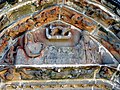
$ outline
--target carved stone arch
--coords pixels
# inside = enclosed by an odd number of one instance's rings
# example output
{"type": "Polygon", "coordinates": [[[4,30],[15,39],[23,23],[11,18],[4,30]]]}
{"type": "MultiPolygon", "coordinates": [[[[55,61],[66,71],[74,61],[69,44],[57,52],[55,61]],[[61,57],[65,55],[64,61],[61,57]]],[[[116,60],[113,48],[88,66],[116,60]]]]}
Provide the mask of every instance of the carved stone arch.
{"type": "Polygon", "coordinates": [[[93,89],[105,89],[103,90],[111,89],[120,90],[120,64],[120,30],[119,5],[119,1],[115,2],[112,0],[109,3],[109,0],[2,0],[0,3],[1,7],[0,12],[0,72],[1,86],[2,90],[7,89],[48,89],[48,88],[52,90],[57,89],[61,90],[61,88],[65,89],[79,89],[77,90],[86,89],[84,90],[93,89]],[[45,81],[48,80],[48,82],[45,81]]]}

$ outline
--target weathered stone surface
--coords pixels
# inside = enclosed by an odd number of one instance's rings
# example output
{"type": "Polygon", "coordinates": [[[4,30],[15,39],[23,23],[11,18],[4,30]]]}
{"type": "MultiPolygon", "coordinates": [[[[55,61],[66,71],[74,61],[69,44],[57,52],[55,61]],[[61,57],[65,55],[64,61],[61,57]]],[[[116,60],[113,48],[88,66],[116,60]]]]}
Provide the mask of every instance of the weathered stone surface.
{"type": "Polygon", "coordinates": [[[38,89],[47,90],[120,90],[120,64],[120,27],[120,4],[119,0],[58,0],[1,0],[0,3],[0,83],[0,90],[34,90],[38,89]]]}
{"type": "MultiPolygon", "coordinates": [[[[38,68],[40,67],[34,68],[36,67],[22,67],[14,68],[14,69],[10,67],[4,68],[4,70],[2,69],[1,73],[2,81],[10,80],[11,78],[11,76],[8,76],[6,77],[6,74],[11,73],[12,76],[13,74],[12,81],[15,81],[10,83],[8,82],[3,82],[2,87],[3,90],[6,89],[25,89],[37,89],[35,88],[41,89],[39,88],[46,89],[50,88],[57,89],[67,88],[72,89],[79,88],[83,89],[87,88],[91,88],[93,87],[99,89],[112,90],[113,87],[116,86],[115,88],[119,90],[119,78],[118,74],[120,73],[113,74],[115,75],[115,77],[113,76],[109,81],[107,80],[108,78],[99,77],[99,79],[95,78],[96,76],[97,78],[97,71],[101,70],[100,73],[105,67],[108,71],[108,67],[105,66],[101,68],[102,67],[96,66],[84,66],[82,67],[63,67],[54,67],[56,68],[51,67],[47,68],[47,67],[38,68]],[[5,76],[2,77],[2,74],[5,75],[5,76]],[[46,80],[48,81],[49,79],[49,82],[46,82],[46,80]],[[112,79],[113,81],[112,83],[111,81],[112,79]],[[22,82],[19,81],[22,80],[22,82]],[[20,78],[15,78],[18,77],[20,78]],[[6,71],[7,69],[7,72],[6,71]]],[[[105,72],[105,73],[111,76],[112,75],[110,71],[105,72]]],[[[114,69],[114,72],[118,71],[114,69]]],[[[100,75],[102,75],[101,73],[100,75]]],[[[109,77],[108,75],[107,77],[109,77]]]]}

